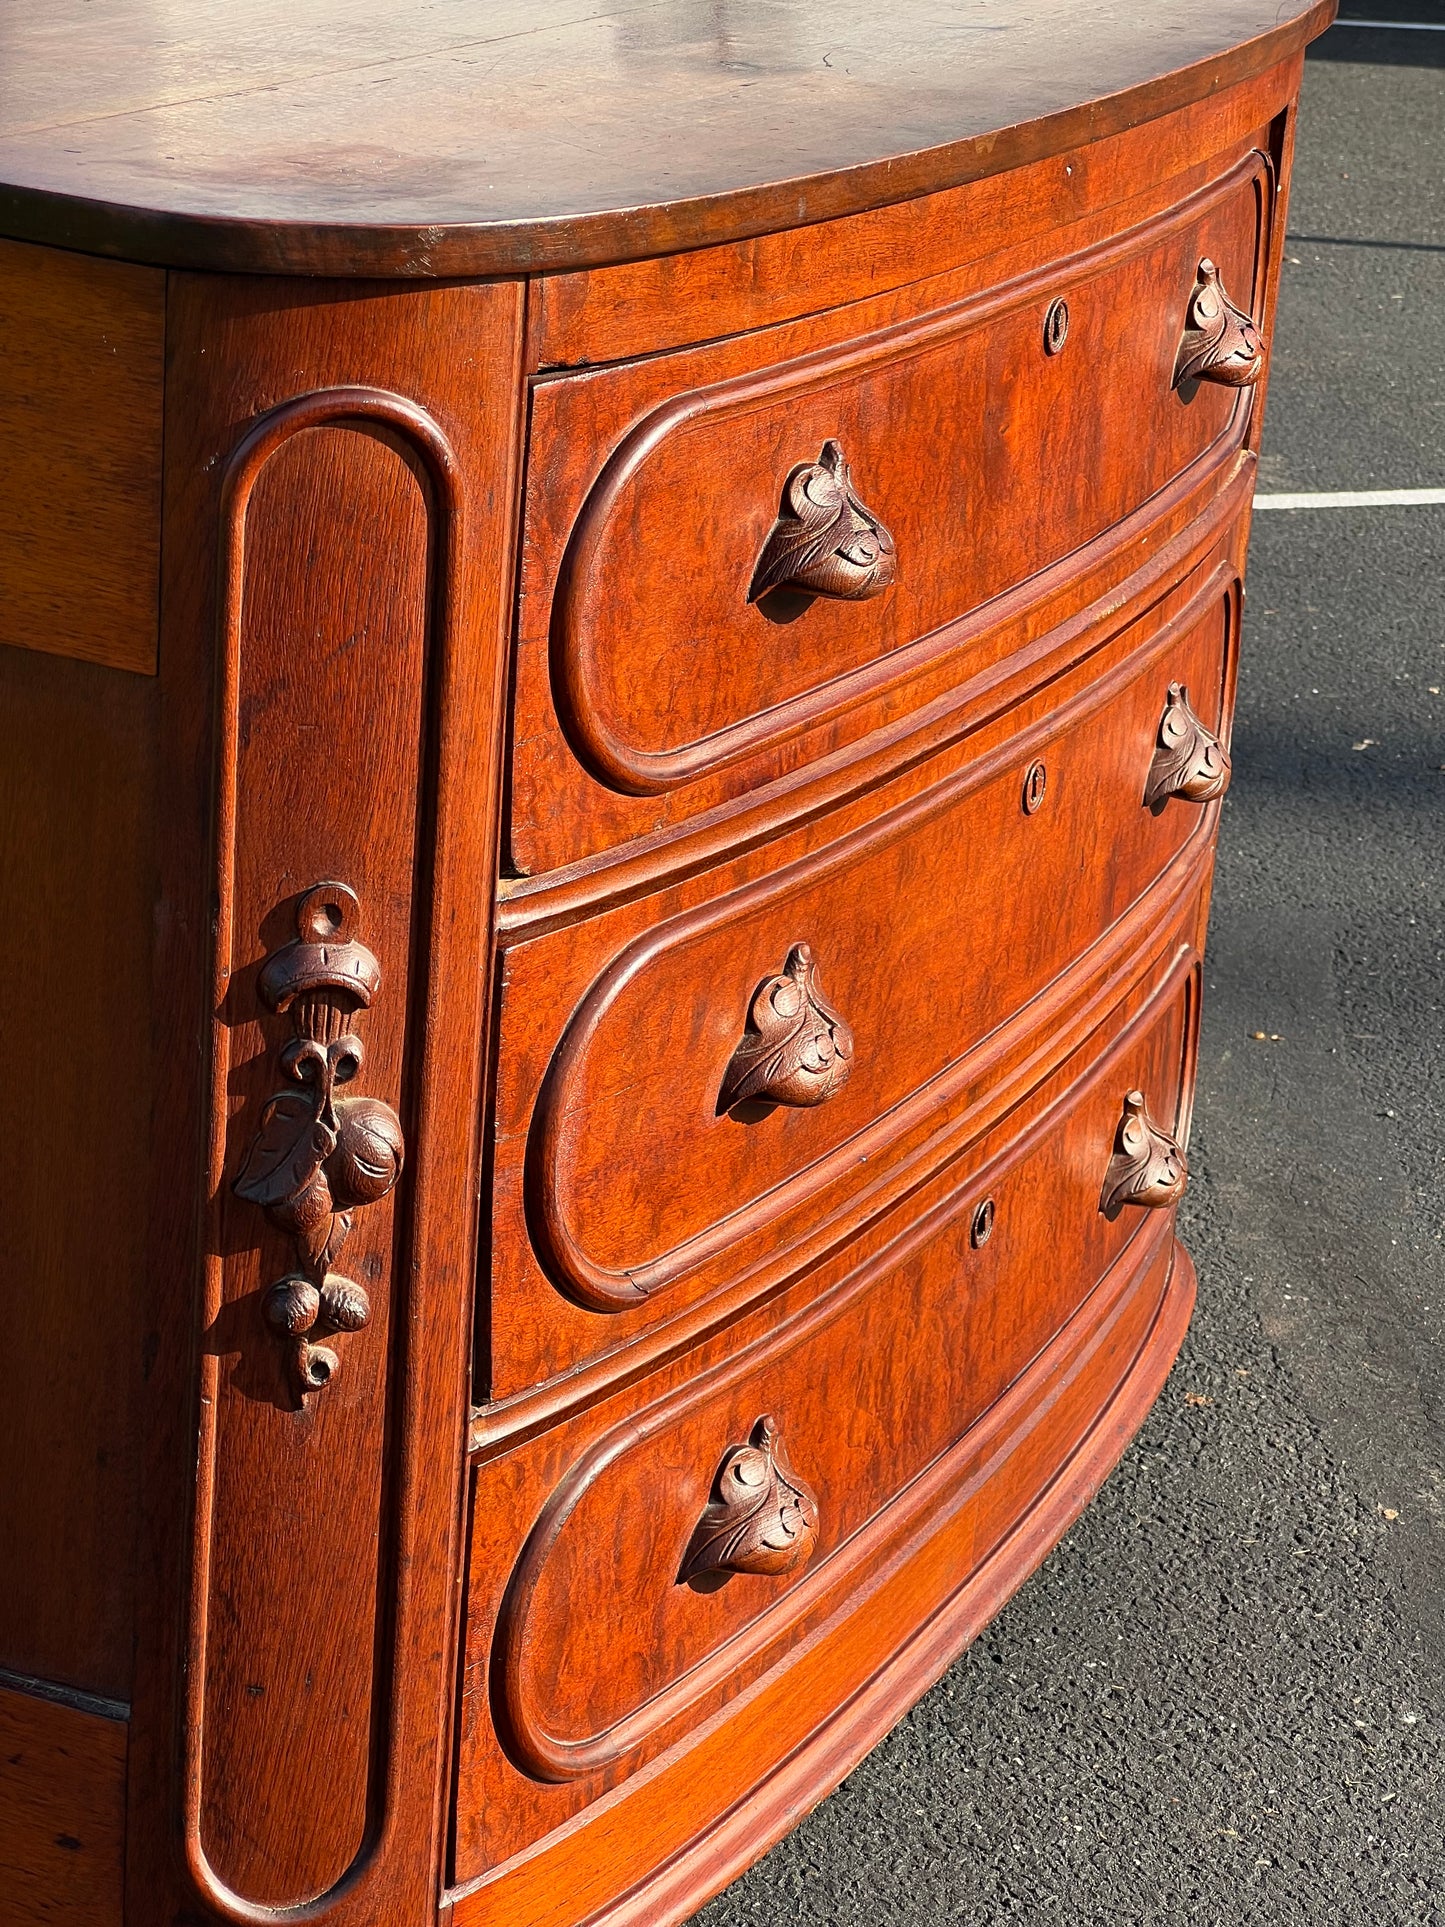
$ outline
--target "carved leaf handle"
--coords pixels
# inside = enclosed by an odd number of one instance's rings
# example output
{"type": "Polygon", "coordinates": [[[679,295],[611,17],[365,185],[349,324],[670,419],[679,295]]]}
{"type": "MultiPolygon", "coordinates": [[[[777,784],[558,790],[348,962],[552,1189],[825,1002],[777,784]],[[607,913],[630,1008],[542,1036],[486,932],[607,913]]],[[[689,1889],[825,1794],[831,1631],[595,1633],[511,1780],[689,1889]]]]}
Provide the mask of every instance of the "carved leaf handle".
{"type": "Polygon", "coordinates": [[[754,994],[745,1032],[726,1069],[718,1101],[719,1115],[748,1099],[803,1108],[819,1105],[835,1094],[851,1075],[854,1050],[852,1031],[822,995],[810,945],[798,942],[790,947],[781,973],[766,980],[754,994]]]}
{"type": "Polygon", "coordinates": [[[1126,1204],[1155,1209],[1170,1207],[1182,1196],[1187,1185],[1188,1169],[1184,1152],[1176,1140],[1150,1119],[1144,1094],[1136,1090],[1126,1094],[1113,1153],[1106,1172],[1100,1199],[1100,1211],[1112,1220],[1126,1204]]]}
{"type": "Polygon", "coordinates": [[[1202,804],[1223,795],[1231,778],[1231,760],[1220,739],[1202,722],[1190,705],[1187,687],[1175,681],[1169,686],[1144,795],[1144,806],[1158,810],[1171,796],[1202,804]]]}
{"type": "Polygon", "coordinates": [[[893,538],[876,515],[866,507],[852,486],[851,471],[838,441],[827,440],[816,462],[793,468],[784,486],[782,509],[758,557],[747,598],[752,603],[780,588],[831,599],[862,600],[881,594],[895,579],[896,553],[893,538]]]}
{"type": "Polygon", "coordinates": [[[784,1448],[776,1420],[769,1414],[756,1421],[748,1443],[730,1448],[716,1477],[713,1497],[696,1525],[678,1577],[682,1584],[721,1580],[732,1574],[784,1575],[802,1566],[812,1554],[818,1534],[818,1507],[815,1493],[794,1472],[784,1448]]]}
{"type": "Polygon", "coordinates": [[[358,912],[357,897],[345,884],[329,881],[306,891],[296,908],[296,938],[269,956],[258,977],[258,994],[271,1011],[292,1016],[293,1034],[277,1051],[277,1068],[289,1084],[268,1099],[232,1188],[238,1197],[261,1206],[270,1222],[292,1238],[298,1269],[272,1285],[261,1300],[264,1320],[287,1345],[293,1389],[299,1400],[328,1384],[340,1365],[336,1351],[319,1340],[366,1326],[371,1308],[364,1288],[331,1270],[351,1229],[354,1211],[383,1198],[397,1182],[404,1160],[403,1132],[394,1110],[375,1097],[339,1095],[358,1076],[365,1057],[362,1041],[351,1028],[355,1015],[369,1007],[380,988],[381,969],[374,955],[352,935],[358,912]]]}
{"type": "Polygon", "coordinates": [[[1239,388],[1256,384],[1264,366],[1264,342],[1251,317],[1229,298],[1214,262],[1206,257],[1199,262],[1196,284],[1189,299],[1185,329],[1176,360],[1173,383],[1176,388],[1186,381],[1208,382],[1239,388]]]}

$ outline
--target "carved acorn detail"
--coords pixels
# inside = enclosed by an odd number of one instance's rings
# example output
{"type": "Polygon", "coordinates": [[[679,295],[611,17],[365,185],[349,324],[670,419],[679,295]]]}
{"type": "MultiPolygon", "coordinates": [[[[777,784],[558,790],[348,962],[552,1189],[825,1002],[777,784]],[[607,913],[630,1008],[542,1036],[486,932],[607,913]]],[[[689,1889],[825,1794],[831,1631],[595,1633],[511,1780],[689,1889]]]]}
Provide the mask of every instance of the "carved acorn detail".
{"type": "Polygon", "coordinates": [[[1264,342],[1251,317],[1229,298],[1214,262],[1206,257],[1199,262],[1196,284],[1188,304],[1185,329],[1176,360],[1173,383],[1176,388],[1189,380],[1235,387],[1253,386],[1258,380],[1264,365],[1264,342]]]}
{"type": "Polygon", "coordinates": [[[1105,1175],[1100,1201],[1100,1211],[1111,1220],[1128,1204],[1157,1210],[1174,1204],[1185,1192],[1188,1174],[1187,1159],[1176,1139],[1150,1119],[1144,1094],[1137,1090],[1127,1093],[1115,1139],[1115,1148],[1105,1175]]]}
{"type": "Polygon", "coordinates": [[[895,579],[896,553],[893,538],[876,515],[866,507],[852,486],[851,472],[839,442],[827,440],[816,462],[795,467],[784,486],[782,509],[758,557],[747,598],[753,603],[777,588],[833,599],[862,600],[882,593],[895,579]]]}
{"type": "Polygon", "coordinates": [[[765,981],[753,995],[745,1032],[726,1068],[718,1101],[719,1114],[749,1100],[799,1107],[818,1106],[836,1093],[851,1074],[854,1050],[852,1031],[822,995],[811,947],[805,942],[791,946],[781,972],[765,981]]]}
{"type": "Polygon", "coordinates": [[[1231,760],[1218,736],[1203,723],[1190,705],[1187,687],[1174,681],[1169,686],[1144,794],[1144,806],[1157,810],[1172,796],[1202,804],[1223,795],[1231,778],[1231,760]]]}
{"type": "Polygon", "coordinates": [[[392,1189],[401,1173],[405,1150],[399,1120],[388,1105],[373,1097],[360,1097],[338,1102],[336,1143],[322,1168],[337,1207],[355,1207],[377,1202],[392,1189]]]}
{"type": "Polygon", "coordinates": [[[716,1477],[713,1497],[695,1526],[679,1575],[680,1583],[719,1581],[733,1574],[784,1575],[798,1568],[811,1556],[818,1534],[818,1504],[813,1490],[794,1472],[784,1448],[776,1420],[769,1414],[757,1419],[748,1443],[730,1448],[716,1477]]]}
{"type": "Polygon", "coordinates": [[[342,884],[328,882],[305,893],[296,912],[297,938],[267,959],[258,979],[259,994],[272,1010],[292,1017],[294,1034],[277,1052],[277,1068],[290,1085],[269,1098],[232,1188],[238,1197],[261,1206],[270,1222],[292,1238],[300,1270],[271,1286],[261,1301],[265,1322],[289,1343],[292,1386],[299,1399],[329,1383],[340,1365],[336,1352],[317,1341],[334,1333],[360,1331],[371,1317],[366,1290],[332,1270],[353,1224],[353,1212],[385,1197],[401,1175],[405,1147],[400,1123],[392,1108],[376,1097],[337,1095],[358,1076],[364,1062],[364,1044],[350,1027],[356,1013],[369,1007],[380,987],[381,969],[371,952],[350,935],[357,909],[355,894],[342,884]]]}

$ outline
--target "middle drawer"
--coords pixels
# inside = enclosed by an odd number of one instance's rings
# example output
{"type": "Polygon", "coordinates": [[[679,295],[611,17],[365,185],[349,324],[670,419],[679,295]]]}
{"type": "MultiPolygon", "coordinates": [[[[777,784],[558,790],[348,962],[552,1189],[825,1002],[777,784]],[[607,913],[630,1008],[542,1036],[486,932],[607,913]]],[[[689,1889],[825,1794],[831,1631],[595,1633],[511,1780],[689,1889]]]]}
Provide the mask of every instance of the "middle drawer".
{"type": "Polygon", "coordinates": [[[491,1392],[501,1400],[578,1366],[726,1287],[766,1291],[811,1260],[810,1240],[847,1233],[906,1194],[975,1131],[982,1094],[1005,1078],[1044,1075],[1048,1049],[1063,1047],[1073,1013],[1120,982],[1207,855],[1213,801],[1228,774],[1223,748],[1237,612],[1236,579],[1221,565],[1171,608],[1122,636],[1104,673],[1061,701],[1045,690],[1021,710],[1014,733],[823,845],[647,926],[596,965],[605,919],[513,946],[505,964],[494,1148],[491,1392]]]}

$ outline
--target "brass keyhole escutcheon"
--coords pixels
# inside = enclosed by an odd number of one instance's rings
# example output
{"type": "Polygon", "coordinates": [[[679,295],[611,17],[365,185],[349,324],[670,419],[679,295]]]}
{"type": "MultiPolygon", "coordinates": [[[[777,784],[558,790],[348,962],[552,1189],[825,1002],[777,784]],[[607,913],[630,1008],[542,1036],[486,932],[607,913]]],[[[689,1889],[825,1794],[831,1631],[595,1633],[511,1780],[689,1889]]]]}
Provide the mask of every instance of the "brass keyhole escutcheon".
{"type": "Polygon", "coordinates": [[[970,1229],[971,1245],[977,1249],[987,1243],[993,1232],[996,1213],[995,1200],[990,1196],[981,1201],[974,1211],[970,1229]]]}
{"type": "Polygon", "coordinates": [[[1037,812],[1044,802],[1047,788],[1047,771],[1043,760],[1037,760],[1029,766],[1024,779],[1022,802],[1025,813],[1031,815],[1037,812]]]}
{"type": "Polygon", "coordinates": [[[1049,306],[1045,316],[1043,336],[1044,348],[1047,355],[1054,356],[1061,352],[1066,342],[1069,326],[1069,310],[1066,300],[1057,297],[1049,306]]]}

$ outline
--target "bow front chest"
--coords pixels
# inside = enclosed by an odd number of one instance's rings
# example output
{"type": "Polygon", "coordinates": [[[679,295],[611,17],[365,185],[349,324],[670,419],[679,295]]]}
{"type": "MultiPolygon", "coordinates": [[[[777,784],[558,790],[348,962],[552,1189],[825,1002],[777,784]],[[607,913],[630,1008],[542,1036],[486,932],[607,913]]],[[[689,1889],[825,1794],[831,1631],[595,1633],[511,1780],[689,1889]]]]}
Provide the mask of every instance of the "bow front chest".
{"type": "Polygon", "coordinates": [[[1036,1567],[1116,1461],[1169,1371],[1195,1292],[1173,1219],[1184,1188],[1212,854],[1228,757],[1244,566],[1303,51],[1331,0],[648,3],[607,12],[544,0],[159,7],[0,0],[0,910],[3,1289],[0,1355],[0,1876],[7,1924],[641,1927],[682,1921],[840,1780],[1036,1567]]]}

